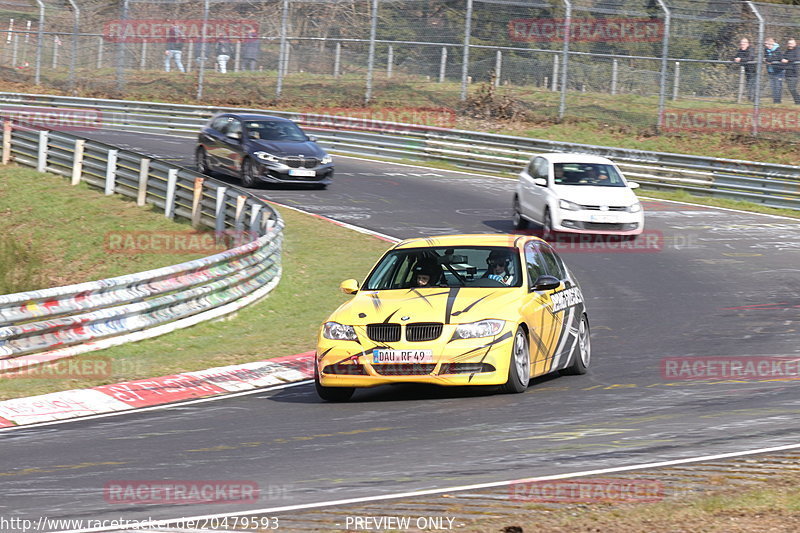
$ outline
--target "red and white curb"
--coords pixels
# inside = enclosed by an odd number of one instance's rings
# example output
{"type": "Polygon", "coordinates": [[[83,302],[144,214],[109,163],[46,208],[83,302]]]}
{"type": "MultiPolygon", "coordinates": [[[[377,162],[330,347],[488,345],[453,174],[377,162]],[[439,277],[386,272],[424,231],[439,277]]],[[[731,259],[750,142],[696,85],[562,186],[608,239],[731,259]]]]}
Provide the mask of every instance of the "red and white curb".
{"type": "Polygon", "coordinates": [[[76,389],[29,397],[0,401],[0,428],[13,427],[162,405],[176,402],[223,395],[305,380],[313,377],[314,351],[294,355],[167,376],[130,381],[86,389],[76,389]]]}

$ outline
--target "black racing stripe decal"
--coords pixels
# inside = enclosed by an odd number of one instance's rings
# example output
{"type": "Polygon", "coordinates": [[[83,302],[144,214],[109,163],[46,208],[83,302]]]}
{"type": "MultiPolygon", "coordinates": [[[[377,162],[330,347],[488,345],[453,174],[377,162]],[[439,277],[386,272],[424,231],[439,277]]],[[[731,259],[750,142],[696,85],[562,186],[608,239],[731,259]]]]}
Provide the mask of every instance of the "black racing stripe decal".
{"type": "Polygon", "coordinates": [[[454,357],[454,359],[470,356],[472,354],[485,348],[489,348],[494,345],[504,341],[511,337],[512,333],[510,331],[484,345],[476,347],[454,357]]]}
{"type": "MultiPolygon", "coordinates": [[[[433,307],[433,306],[426,296],[419,292],[416,288],[413,288],[408,291],[409,293],[413,293],[419,298],[423,299],[429,306],[433,307]]],[[[441,295],[448,294],[448,292],[442,292],[438,293],[434,293],[429,295],[430,296],[437,296],[441,295]]]]}
{"type": "Polygon", "coordinates": [[[452,316],[457,316],[463,313],[465,313],[469,311],[476,305],[481,301],[493,295],[495,293],[493,292],[491,293],[486,295],[473,302],[468,305],[463,309],[460,311],[456,311],[452,313],[452,316]]]}
{"type": "Polygon", "coordinates": [[[397,309],[387,316],[383,323],[389,323],[390,319],[400,310],[398,309],[397,309]]]}
{"type": "Polygon", "coordinates": [[[450,324],[452,314],[452,310],[457,296],[460,290],[460,287],[451,287],[448,293],[447,303],[446,305],[445,324],[450,324]]]}
{"type": "Polygon", "coordinates": [[[531,335],[533,341],[536,345],[538,349],[538,353],[544,353],[547,359],[547,348],[540,336],[533,328],[530,332],[530,337],[531,335]]]}

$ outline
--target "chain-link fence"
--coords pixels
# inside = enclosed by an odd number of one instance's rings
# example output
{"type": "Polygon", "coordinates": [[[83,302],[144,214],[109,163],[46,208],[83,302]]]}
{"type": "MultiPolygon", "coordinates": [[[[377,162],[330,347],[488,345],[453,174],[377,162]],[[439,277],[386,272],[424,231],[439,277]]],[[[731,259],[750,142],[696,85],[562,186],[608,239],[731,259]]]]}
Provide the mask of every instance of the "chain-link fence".
{"type": "Polygon", "coordinates": [[[698,0],[187,0],[124,0],[114,5],[95,0],[0,0],[0,72],[2,79],[44,85],[91,94],[123,97],[132,92],[143,98],[272,105],[285,104],[319,111],[359,107],[370,101],[390,107],[455,107],[466,113],[487,118],[525,115],[544,118],[587,117],[623,128],[632,127],[668,131],[708,131],[800,137],[796,91],[798,57],[789,44],[800,26],[800,6],[742,1],[698,0]],[[769,39],[780,45],[773,51],[769,39]]]}

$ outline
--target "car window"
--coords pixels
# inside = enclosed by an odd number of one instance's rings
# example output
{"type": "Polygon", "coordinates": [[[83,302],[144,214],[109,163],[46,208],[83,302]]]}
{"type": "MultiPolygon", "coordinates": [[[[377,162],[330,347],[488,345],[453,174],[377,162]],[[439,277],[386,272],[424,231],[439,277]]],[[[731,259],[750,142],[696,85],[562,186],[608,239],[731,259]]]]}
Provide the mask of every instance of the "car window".
{"type": "Polygon", "coordinates": [[[546,267],[536,242],[530,242],[525,245],[524,253],[529,286],[532,287],[536,279],[540,276],[546,274],[546,267]]]}
{"type": "Polygon", "coordinates": [[[231,119],[225,127],[224,132],[226,136],[233,137],[241,139],[242,125],[240,121],[235,119],[231,119]]]}
{"type": "Polygon", "coordinates": [[[228,123],[230,117],[222,116],[223,117],[218,117],[212,121],[211,126],[212,129],[216,130],[221,132],[228,123]]]}
{"type": "Polygon", "coordinates": [[[554,163],[554,183],[564,185],[584,185],[595,186],[624,187],[626,186],[622,177],[613,165],[598,163],[554,163]]]}
{"type": "Polygon", "coordinates": [[[539,248],[545,269],[545,273],[562,280],[566,277],[562,262],[552,249],[547,244],[539,243],[539,248]]]}
{"type": "Polygon", "coordinates": [[[304,142],[308,140],[306,136],[303,132],[297,125],[290,121],[282,120],[255,120],[251,121],[246,121],[246,129],[250,138],[264,140],[275,141],[298,142],[304,142]]]}

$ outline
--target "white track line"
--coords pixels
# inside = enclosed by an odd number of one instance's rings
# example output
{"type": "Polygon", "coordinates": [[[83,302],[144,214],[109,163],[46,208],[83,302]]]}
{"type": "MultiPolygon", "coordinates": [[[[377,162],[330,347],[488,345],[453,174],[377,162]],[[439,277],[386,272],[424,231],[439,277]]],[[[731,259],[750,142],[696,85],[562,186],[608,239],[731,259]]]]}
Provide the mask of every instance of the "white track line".
{"type": "MultiPolygon", "coordinates": [[[[378,496],[333,500],[323,502],[257,509],[245,512],[225,513],[142,522],[138,524],[139,529],[165,526],[181,522],[205,520],[302,510],[345,505],[367,503],[395,499],[493,488],[518,484],[573,478],[637,470],[658,468],[690,463],[708,461],[796,449],[800,448],[800,444],[786,445],[759,449],[702,456],[697,457],[591,470],[495,482],[456,486],[445,488],[413,491],[389,494],[378,496]]],[[[123,531],[128,528],[86,528],[88,529],[65,530],[60,533],[86,533],[116,531],[123,531]]]]}

